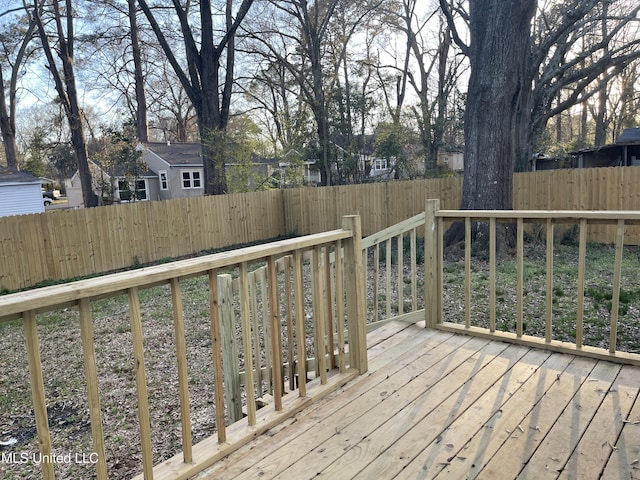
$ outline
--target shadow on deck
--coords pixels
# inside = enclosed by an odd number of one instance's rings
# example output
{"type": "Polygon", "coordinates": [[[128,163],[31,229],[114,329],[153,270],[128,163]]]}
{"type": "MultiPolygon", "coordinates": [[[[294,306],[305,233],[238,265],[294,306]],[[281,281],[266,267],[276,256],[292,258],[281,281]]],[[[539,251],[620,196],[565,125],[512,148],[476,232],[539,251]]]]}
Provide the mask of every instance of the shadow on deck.
{"type": "Polygon", "coordinates": [[[319,477],[334,479],[476,478],[497,479],[526,478],[590,478],[623,479],[640,478],[640,368],[423,328],[418,325],[394,322],[368,334],[369,371],[263,434],[194,478],[200,479],[307,479],[319,477]]]}

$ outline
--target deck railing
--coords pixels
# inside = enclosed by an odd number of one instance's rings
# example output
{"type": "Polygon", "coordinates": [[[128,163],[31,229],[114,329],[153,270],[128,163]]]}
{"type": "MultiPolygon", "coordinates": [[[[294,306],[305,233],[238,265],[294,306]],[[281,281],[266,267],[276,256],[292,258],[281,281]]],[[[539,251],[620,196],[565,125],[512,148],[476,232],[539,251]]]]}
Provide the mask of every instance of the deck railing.
{"type": "Polygon", "coordinates": [[[622,259],[626,226],[640,225],[640,211],[493,211],[439,210],[439,200],[429,200],[426,205],[425,244],[425,294],[426,298],[425,323],[427,327],[484,336],[531,346],[633,364],[640,365],[640,354],[622,351],[617,348],[622,259]],[[590,225],[616,225],[615,254],[612,269],[611,304],[608,327],[608,349],[584,344],[585,320],[584,314],[587,231],[590,225]],[[554,264],[554,235],[558,225],[575,225],[578,240],[575,324],[575,342],[553,340],[554,264]],[[524,279],[524,244],[525,232],[531,223],[541,225],[545,241],[546,270],[545,275],[545,324],[543,337],[527,335],[524,327],[527,321],[527,314],[524,307],[525,284],[524,279]],[[443,314],[443,235],[451,222],[464,222],[465,239],[464,246],[464,323],[451,323],[443,314]],[[512,314],[515,321],[515,331],[501,331],[496,328],[497,271],[496,236],[496,224],[503,222],[515,225],[516,233],[515,260],[516,265],[515,310],[512,314]],[[471,320],[472,302],[472,225],[475,221],[488,223],[489,240],[488,248],[488,327],[473,326],[471,320]]]}
{"type": "Polygon", "coordinates": [[[368,294],[367,313],[369,329],[378,327],[387,322],[400,318],[417,321],[422,320],[420,313],[424,307],[424,292],[418,273],[422,266],[424,249],[419,247],[424,236],[425,214],[421,213],[364,238],[362,242],[366,286],[368,294]]]}
{"type": "MultiPolygon", "coordinates": [[[[39,314],[63,308],[76,309],[82,344],[87,403],[89,412],[95,475],[100,480],[110,478],[105,450],[106,442],[101,405],[100,373],[96,358],[92,303],[108,297],[126,295],[133,351],[143,478],[187,478],[304,407],[313,397],[307,387],[307,358],[313,353],[317,392],[325,394],[348,379],[367,370],[364,291],[360,219],[356,216],[343,217],[342,229],[70,283],[17,293],[0,297],[0,322],[21,321],[24,327],[35,421],[41,458],[50,459],[55,449],[51,439],[38,324],[39,314]],[[181,452],[157,465],[152,452],[150,410],[153,406],[148,393],[148,369],[145,365],[145,334],[153,334],[143,330],[143,311],[140,300],[142,291],[160,285],[169,285],[179,392],[181,452]],[[189,373],[181,283],[193,277],[203,277],[208,287],[208,314],[210,323],[211,357],[217,434],[192,446],[189,373]],[[246,419],[227,426],[240,416],[238,399],[230,401],[230,384],[244,383],[243,396],[246,419]],[[257,398],[267,391],[274,397],[267,412],[257,411],[257,398]],[[336,251],[338,260],[330,267],[328,259],[336,251]],[[242,353],[243,366],[238,365],[238,348],[242,353]],[[221,321],[222,317],[236,320],[229,324],[221,321]],[[327,295],[327,285],[332,285],[333,294],[327,295]],[[285,267],[278,272],[277,263],[285,267]],[[238,287],[233,294],[233,281],[238,287]],[[225,419],[225,410],[232,420],[225,419]]],[[[44,461],[40,464],[43,479],[55,479],[56,461],[44,461]]]]}

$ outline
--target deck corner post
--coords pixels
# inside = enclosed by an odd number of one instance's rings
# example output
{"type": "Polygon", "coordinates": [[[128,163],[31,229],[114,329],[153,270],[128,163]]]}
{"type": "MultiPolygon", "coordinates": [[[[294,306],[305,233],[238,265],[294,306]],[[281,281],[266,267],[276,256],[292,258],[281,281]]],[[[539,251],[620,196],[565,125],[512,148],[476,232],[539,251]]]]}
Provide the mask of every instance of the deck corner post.
{"type": "Polygon", "coordinates": [[[425,213],[425,238],[424,245],[425,253],[424,257],[425,269],[425,328],[435,328],[438,323],[441,323],[440,312],[442,312],[442,299],[440,293],[440,277],[442,259],[440,245],[442,241],[442,233],[439,228],[440,224],[436,216],[436,212],[440,209],[440,199],[428,199],[426,202],[425,213]]]}
{"type": "Polygon", "coordinates": [[[342,228],[352,232],[352,237],[343,241],[344,249],[344,267],[346,285],[348,336],[350,363],[351,367],[357,369],[361,375],[368,370],[367,348],[366,341],[365,290],[362,256],[362,235],[360,218],[357,214],[342,217],[342,228]]]}

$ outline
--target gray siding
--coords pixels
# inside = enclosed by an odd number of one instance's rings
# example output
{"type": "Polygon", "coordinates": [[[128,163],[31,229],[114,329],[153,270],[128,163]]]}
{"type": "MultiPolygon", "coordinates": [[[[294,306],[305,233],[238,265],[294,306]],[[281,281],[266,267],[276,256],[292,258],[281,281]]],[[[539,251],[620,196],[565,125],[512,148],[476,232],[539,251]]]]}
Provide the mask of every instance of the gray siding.
{"type": "Polygon", "coordinates": [[[44,206],[40,182],[36,184],[22,184],[0,185],[0,217],[5,216],[26,214],[41,213],[45,211],[44,206]]]}

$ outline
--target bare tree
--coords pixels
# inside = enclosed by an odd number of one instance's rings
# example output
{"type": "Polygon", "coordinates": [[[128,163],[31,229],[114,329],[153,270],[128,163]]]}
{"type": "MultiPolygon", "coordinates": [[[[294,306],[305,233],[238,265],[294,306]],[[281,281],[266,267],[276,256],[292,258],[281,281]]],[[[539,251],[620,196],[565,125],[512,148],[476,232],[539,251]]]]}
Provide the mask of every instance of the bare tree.
{"type": "MultiPolygon", "coordinates": [[[[535,139],[544,131],[549,119],[595,94],[598,90],[592,87],[598,79],[603,83],[621,73],[629,63],[640,56],[640,36],[624,34],[626,29],[636,22],[640,5],[621,0],[608,2],[605,10],[600,0],[574,0],[570,3],[550,1],[541,6],[533,23],[537,4],[535,0],[494,1],[486,0],[470,2],[468,13],[441,0],[441,7],[447,16],[456,43],[469,58],[471,69],[465,117],[465,175],[461,207],[468,209],[508,209],[512,207],[512,173],[514,168],[523,169],[528,165],[535,139]],[[469,19],[470,45],[465,45],[456,29],[452,13],[457,10],[469,19]],[[607,29],[602,29],[603,21],[607,21],[607,29]]],[[[460,239],[460,230],[456,228],[449,231],[448,240],[460,239]]]]}
{"type": "Polygon", "coordinates": [[[199,12],[192,12],[188,1],[184,8],[178,0],[172,0],[173,10],[178,20],[182,37],[187,71],[183,68],[180,55],[170,44],[160,23],[156,12],[146,0],[138,1],[175,73],[190,99],[196,111],[203,154],[205,194],[222,194],[227,192],[224,153],[224,132],[228,122],[234,77],[235,51],[235,35],[251,6],[254,0],[243,0],[236,12],[232,0],[226,0],[222,16],[224,25],[219,40],[215,40],[214,12],[211,0],[201,0],[198,4],[199,12]],[[195,18],[199,19],[199,25],[191,26],[195,18]]]}
{"type": "Polygon", "coordinates": [[[47,67],[53,78],[56,90],[64,110],[69,125],[72,145],[75,153],[81,185],[85,207],[98,206],[98,199],[93,190],[91,173],[89,168],[87,148],[84,132],[84,114],[79,103],[74,68],[74,48],[75,44],[74,21],[74,12],[71,0],[60,1],[54,0],[45,1],[42,8],[38,5],[37,0],[34,1],[33,15],[47,62],[47,67]],[[50,36],[42,14],[47,15],[53,27],[53,32],[50,36]],[[54,50],[57,54],[60,64],[55,61],[54,50]]]}
{"type": "Polygon", "coordinates": [[[127,0],[127,10],[130,28],[130,35],[132,50],[132,57],[134,65],[134,69],[136,108],[136,127],[138,140],[141,142],[148,142],[148,136],[147,102],[146,100],[142,60],[141,43],[139,37],[139,31],[137,19],[136,0],[127,0]]]}
{"type": "Polygon", "coordinates": [[[346,2],[344,8],[350,8],[349,14],[343,14],[341,18],[350,20],[339,28],[332,28],[335,15],[340,6],[340,0],[331,0],[307,2],[306,0],[290,0],[286,1],[271,1],[272,10],[269,17],[265,17],[259,26],[255,28],[252,37],[263,46],[261,55],[270,62],[280,63],[299,87],[300,94],[311,110],[317,131],[319,159],[322,185],[332,184],[332,168],[333,164],[330,113],[332,94],[338,91],[339,72],[343,67],[349,44],[361,21],[379,4],[373,3],[358,4],[346,2]],[[341,40],[331,44],[334,34],[341,40]]]}
{"type": "Polygon", "coordinates": [[[521,111],[518,145],[515,159],[515,170],[525,170],[529,164],[533,147],[546,128],[547,122],[555,116],[600,94],[601,89],[627,69],[630,64],[640,57],[640,22],[638,18],[640,4],[623,0],[573,0],[569,3],[547,0],[538,10],[533,25],[531,37],[531,49],[526,77],[527,94],[525,107],[521,111]]]}
{"type": "MultiPolygon", "coordinates": [[[[26,16],[19,19],[0,35],[0,44],[2,48],[0,52],[1,65],[0,70],[0,129],[8,168],[15,169],[19,168],[16,144],[16,116],[18,80],[25,63],[30,55],[29,46],[33,38],[36,26],[34,20],[26,16]],[[5,66],[9,68],[9,75],[7,82],[3,73],[5,66]]],[[[3,12],[1,16],[9,12],[3,12]]]]}

